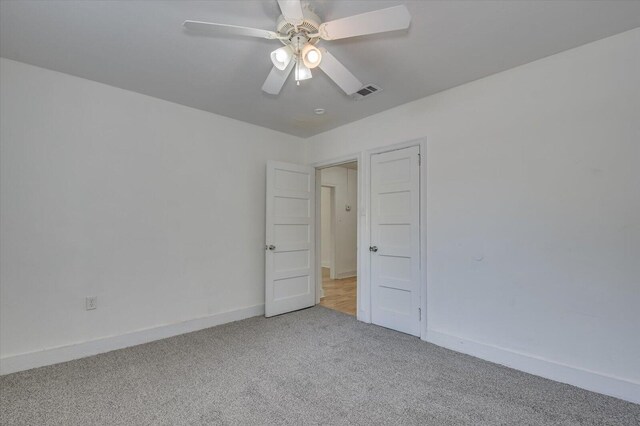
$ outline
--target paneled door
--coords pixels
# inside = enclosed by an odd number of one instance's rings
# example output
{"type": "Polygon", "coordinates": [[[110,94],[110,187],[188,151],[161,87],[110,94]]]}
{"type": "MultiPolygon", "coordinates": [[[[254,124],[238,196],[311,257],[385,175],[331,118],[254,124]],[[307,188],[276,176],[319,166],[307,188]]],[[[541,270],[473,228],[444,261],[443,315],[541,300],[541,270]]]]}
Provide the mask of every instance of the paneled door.
{"type": "Polygon", "coordinates": [[[378,154],[371,155],[371,233],[370,237],[371,275],[371,301],[372,323],[416,336],[420,335],[420,172],[419,146],[416,146],[378,154]]]}
{"type": "Polygon", "coordinates": [[[265,248],[266,256],[265,315],[269,317],[315,305],[314,256],[315,170],[311,167],[279,162],[269,161],[267,165],[266,194],[266,243],[265,248]]]}

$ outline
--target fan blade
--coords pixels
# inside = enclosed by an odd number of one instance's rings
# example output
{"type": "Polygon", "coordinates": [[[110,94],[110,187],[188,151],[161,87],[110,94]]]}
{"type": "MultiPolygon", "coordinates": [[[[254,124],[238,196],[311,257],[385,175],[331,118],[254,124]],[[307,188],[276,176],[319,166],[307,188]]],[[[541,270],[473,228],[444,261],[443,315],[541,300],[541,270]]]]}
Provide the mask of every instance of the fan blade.
{"type": "Polygon", "coordinates": [[[237,35],[271,39],[276,39],[278,35],[272,31],[252,28],[232,25],[188,20],[183,23],[183,25],[186,29],[195,33],[199,33],[205,35],[209,35],[213,36],[218,35],[237,35]]]}
{"type": "Polygon", "coordinates": [[[362,83],[341,63],[331,54],[326,49],[321,48],[322,58],[319,67],[325,73],[348,95],[350,95],[362,88],[362,83]]]}
{"type": "Polygon", "coordinates": [[[333,40],[384,32],[405,29],[409,27],[411,19],[408,9],[403,5],[387,8],[335,20],[324,23],[320,25],[319,30],[320,36],[325,40],[333,40]]]}
{"type": "Polygon", "coordinates": [[[304,20],[303,12],[302,7],[300,0],[278,0],[279,5],[283,16],[287,22],[293,25],[300,25],[304,20]]]}
{"type": "Polygon", "coordinates": [[[280,70],[274,66],[270,72],[262,87],[263,91],[270,94],[275,95],[279,94],[283,86],[292,70],[294,65],[296,62],[295,60],[291,60],[288,66],[284,70],[280,70]]]}

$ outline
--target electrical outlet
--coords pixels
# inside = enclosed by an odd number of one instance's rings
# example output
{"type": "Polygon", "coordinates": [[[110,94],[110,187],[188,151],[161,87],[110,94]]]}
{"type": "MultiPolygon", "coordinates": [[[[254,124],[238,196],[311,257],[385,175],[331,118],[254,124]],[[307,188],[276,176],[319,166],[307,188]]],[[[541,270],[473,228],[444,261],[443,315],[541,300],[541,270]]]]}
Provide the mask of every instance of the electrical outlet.
{"type": "Polygon", "coordinates": [[[90,296],[86,297],[86,310],[92,310],[97,309],[97,296],[90,296]]]}

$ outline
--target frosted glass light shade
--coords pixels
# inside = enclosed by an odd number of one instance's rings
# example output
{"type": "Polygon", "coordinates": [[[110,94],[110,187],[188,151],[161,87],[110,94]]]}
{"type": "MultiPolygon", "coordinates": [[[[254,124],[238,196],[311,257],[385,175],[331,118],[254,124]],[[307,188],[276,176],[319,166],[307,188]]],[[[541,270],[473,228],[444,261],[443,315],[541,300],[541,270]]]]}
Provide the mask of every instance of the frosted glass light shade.
{"type": "Polygon", "coordinates": [[[301,55],[304,63],[307,68],[312,69],[316,67],[320,64],[322,57],[320,50],[311,44],[306,44],[302,50],[301,55]]]}
{"type": "Polygon", "coordinates": [[[303,63],[303,62],[299,61],[296,65],[295,72],[295,80],[297,81],[304,80],[312,78],[312,74],[310,69],[303,63]]]}
{"type": "Polygon", "coordinates": [[[284,70],[289,64],[293,58],[293,53],[292,49],[288,46],[284,46],[280,48],[273,51],[270,55],[273,65],[280,70],[284,70]]]}

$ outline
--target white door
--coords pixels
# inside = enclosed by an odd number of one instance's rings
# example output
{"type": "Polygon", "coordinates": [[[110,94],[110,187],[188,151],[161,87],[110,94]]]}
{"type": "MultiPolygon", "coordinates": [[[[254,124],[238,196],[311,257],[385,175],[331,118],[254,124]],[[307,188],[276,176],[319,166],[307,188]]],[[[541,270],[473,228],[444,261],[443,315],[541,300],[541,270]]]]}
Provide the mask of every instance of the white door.
{"type": "Polygon", "coordinates": [[[265,315],[268,317],[312,306],[315,304],[314,257],[314,214],[315,168],[286,163],[269,161],[267,165],[266,214],[266,274],[265,315]]]}
{"type": "Polygon", "coordinates": [[[419,224],[420,180],[419,146],[377,154],[371,156],[371,245],[370,249],[371,263],[371,293],[372,323],[416,336],[420,336],[420,228],[419,224]]]}

